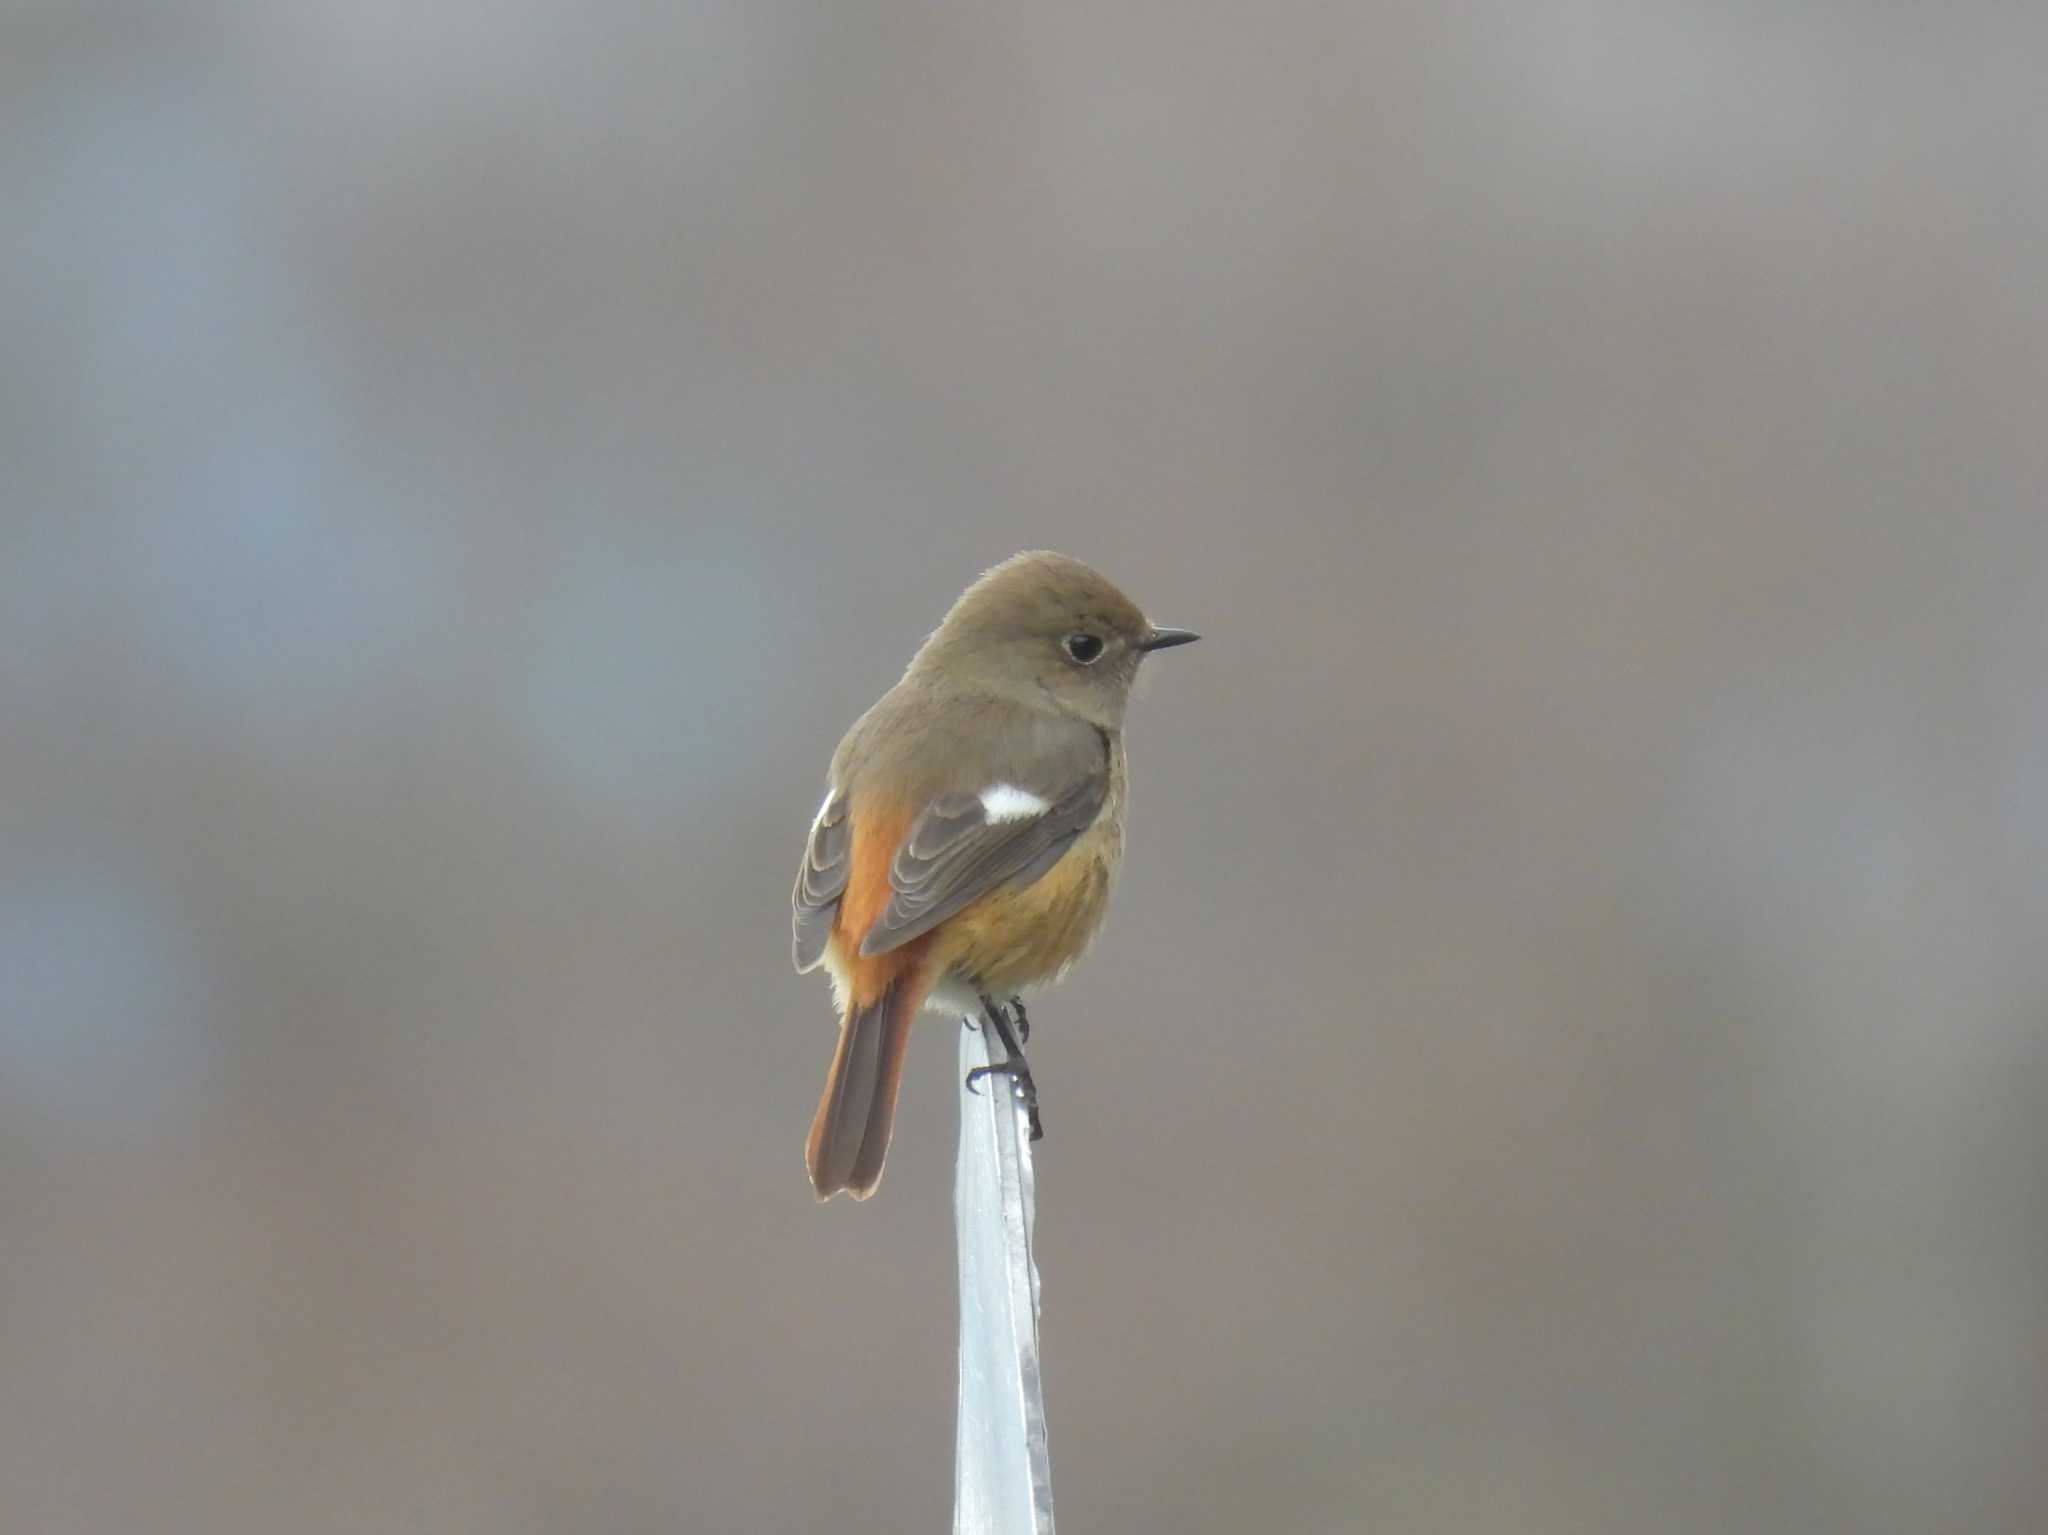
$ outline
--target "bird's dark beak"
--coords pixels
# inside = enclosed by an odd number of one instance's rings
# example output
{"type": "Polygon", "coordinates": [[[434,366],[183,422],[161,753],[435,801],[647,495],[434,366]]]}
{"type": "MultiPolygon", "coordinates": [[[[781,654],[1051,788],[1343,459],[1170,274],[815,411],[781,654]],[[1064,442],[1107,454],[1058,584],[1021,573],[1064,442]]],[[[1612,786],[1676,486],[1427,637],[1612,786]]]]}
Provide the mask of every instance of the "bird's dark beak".
{"type": "Polygon", "coordinates": [[[1166,627],[1154,627],[1142,638],[1136,642],[1135,648],[1142,652],[1147,652],[1192,643],[1201,637],[1191,630],[1166,627]]]}

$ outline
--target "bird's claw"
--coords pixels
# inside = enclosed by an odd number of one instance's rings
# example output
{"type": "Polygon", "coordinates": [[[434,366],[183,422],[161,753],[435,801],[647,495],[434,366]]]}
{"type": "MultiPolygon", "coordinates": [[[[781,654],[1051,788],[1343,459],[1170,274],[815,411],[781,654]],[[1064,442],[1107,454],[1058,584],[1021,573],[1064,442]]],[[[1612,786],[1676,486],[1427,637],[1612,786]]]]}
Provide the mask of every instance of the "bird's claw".
{"type": "Polygon", "coordinates": [[[1020,999],[1013,998],[1010,1005],[1015,1014],[1016,1027],[1013,1034],[1011,1015],[991,998],[983,996],[984,1015],[1007,1052],[1004,1060],[973,1068],[966,1076],[965,1085],[970,1092],[978,1092],[977,1083],[983,1078],[1000,1074],[1010,1077],[1017,1097],[1025,1106],[1029,1123],[1029,1139],[1035,1142],[1043,1137],[1035,1083],[1019,1047],[1022,1039],[1028,1037],[1028,1026],[1020,999]]]}

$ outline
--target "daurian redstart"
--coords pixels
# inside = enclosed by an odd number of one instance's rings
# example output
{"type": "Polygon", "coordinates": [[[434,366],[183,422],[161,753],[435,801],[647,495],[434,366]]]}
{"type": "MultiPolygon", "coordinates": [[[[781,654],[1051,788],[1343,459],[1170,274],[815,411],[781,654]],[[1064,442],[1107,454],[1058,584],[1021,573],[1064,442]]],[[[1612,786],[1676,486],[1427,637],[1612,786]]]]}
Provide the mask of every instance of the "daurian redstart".
{"type": "Polygon", "coordinates": [[[989,570],[962,594],[895,685],[855,723],[835,752],[793,895],[794,961],[799,972],[828,968],[842,1019],[837,1047],[807,1143],[806,1162],[816,1197],[871,1195],[882,1174],[911,1026],[921,1008],[981,1019],[999,1035],[1008,1057],[990,1069],[1008,1074],[1036,1117],[1036,1093],[1017,1047],[1027,1032],[1019,990],[1057,979],[1086,947],[1102,918],[1121,854],[1127,781],[1121,730],[1129,695],[1145,654],[1197,639],[1190,631],[1156,626],[1102,575],[1064,554],[1027,551],[989,570]]]}

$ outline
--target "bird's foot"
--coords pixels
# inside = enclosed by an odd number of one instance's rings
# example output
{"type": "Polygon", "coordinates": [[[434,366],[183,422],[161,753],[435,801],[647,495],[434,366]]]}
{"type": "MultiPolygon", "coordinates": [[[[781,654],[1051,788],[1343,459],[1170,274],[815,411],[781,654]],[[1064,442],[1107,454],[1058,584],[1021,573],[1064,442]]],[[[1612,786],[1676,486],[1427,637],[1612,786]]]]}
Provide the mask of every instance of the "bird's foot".
{"type": "Polygon", "coordinates": [[[978,1091],[976,1084],[980,1079],[1000,1074],[1010,1077],[1015,1093],[1025,1106],[1030,1127],[1030,1139],[1035,1142],[1043,1137],[1043,1130],[1038,1108],[1035,1083],[1025,1063],[1019,1059],[974,1068],[967,1074],[966,1085],[970,1091],[978,1091]]]}
{"type": "Polygon", "coordinates": [[[1015,1021],[1022,1029],[1013,1028],[1013,1021],[1006,1010],[989,997],[983,995],[984,1016],[1007,1053],[1003,1060],[972,1069],[967,1075],[965,1083],[969,1091],[976,1091],[977,1080],[1000,1074],[1010,1077],[1016,1095],[1026,1108],[1029,1125],[1029,1138],[1034,1142],[1044,1137],[1035,1083],[1020,1047],[1019,1032],[1028,1031],[1028,1024],[1023,1021],[1021,1002],[1011,999],[1019,1015],[1015,1021]]]}

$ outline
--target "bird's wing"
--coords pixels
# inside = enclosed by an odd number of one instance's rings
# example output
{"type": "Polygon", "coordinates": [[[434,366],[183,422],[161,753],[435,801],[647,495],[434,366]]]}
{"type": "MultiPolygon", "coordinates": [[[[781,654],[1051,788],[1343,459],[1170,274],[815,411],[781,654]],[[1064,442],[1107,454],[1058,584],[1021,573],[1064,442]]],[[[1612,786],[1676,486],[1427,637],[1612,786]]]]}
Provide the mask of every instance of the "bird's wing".
{"type": "Polygon", "coordinates": [[[993,783],[977,793],[953,791],[937,795],[916,815],[890,866],[891,899],[861,940],[860,953],[865,956],[886,953],[922,935],[981,896],[1001,886],[1027,886],[1049,870],[1099,814],[1108,790],[1107,761],[1046,795],[1006,781],[993,783]]]}
{"type": "Polygon", "coordinates": [[[808,973],[822,961],[842,893],[847,885],[850,868],[851,821],[848,816],[849,798],[843,789],[829,792],[815,819],[793,893],[793,958],[798,973],[808,973]]]}

